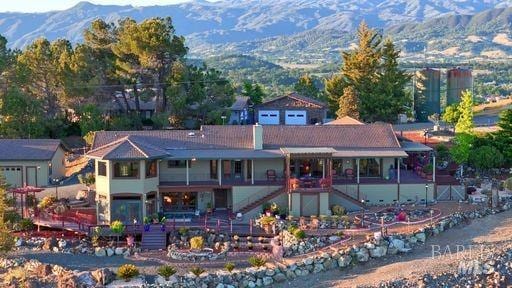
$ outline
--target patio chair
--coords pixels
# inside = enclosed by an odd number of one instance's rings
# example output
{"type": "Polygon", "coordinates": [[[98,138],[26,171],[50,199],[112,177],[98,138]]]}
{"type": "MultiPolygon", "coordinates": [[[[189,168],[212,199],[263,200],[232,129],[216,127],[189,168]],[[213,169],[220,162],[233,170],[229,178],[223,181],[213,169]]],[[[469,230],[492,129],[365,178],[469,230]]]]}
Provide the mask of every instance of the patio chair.
{"type": "Polygon", "coordinates": [[[353,179],[354,178],[354,174],[353,169],[349,168],[347,169],[345,169],[345,176],[350,179],[353,179]]]}
{"type": "Polygon", "coordinates": [[[270,169],[266,171],[267,180],[276,181],[277,178],[276,171],[272,169],[270,169]]]}

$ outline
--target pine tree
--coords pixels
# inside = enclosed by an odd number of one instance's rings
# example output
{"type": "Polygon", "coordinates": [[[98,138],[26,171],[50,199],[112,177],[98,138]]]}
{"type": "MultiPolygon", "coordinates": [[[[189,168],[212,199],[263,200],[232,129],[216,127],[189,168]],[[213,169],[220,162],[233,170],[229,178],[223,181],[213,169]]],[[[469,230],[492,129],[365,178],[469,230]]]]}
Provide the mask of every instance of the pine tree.
{"type": "Polygon", "coordinates": [[[365,119],[371,122],[376,121],[395,122],[399,114],[407,112],[407,107],[411,105],[411,100],[406,93],[404,89],[410,78],[405,72],[398,67],[398,61],[400,50],[397,50],[389,37],[384,42],[382,50],[382,63],[378,73],[377,88],[376,97],[378,101],[372,101],[365,107],[369,110],[364,111],[369,118],[365,119]]]}
{"type": "Polygon", "coordinates": [[[6,225],[4,216],[5,216],[7,206],[6,203],[6,197],[8,185],[7,184],[4,175],[0,172],[0,253],[6,253],[11,251],[14,245],[14,239],[6,225]]]}
{"type": "Polygon", "coordinates": [[[359,101],[355,89],[351,86],[347,86],[343,91],[343,95],[339,99],[339,108],[336,114],[338,118],[341,118],[347,116],[351,117],[355,119],[359,119],[359,101]]]}
{"type": "Polygon", "coordinates": [[[474,125],[473,120],[473,94],[467,90],[462,92],[461,101],[459,104],[458,108],[460,116],[455,127],[456,133],[463,133],[472,134],[474,125]]]}
{"type": "Polygon", "coordinates": [[[330,78],[325,80],[324,84],[325,88],[325,93],[327,96],[327,101],[330,111],[338,111],[339,107],[339,99],[342,97],[344,88],[347,87],[346,83],[341,75],[337,74],[330,78]]]}
{"type": "Polygon", "coordinates": [[[317,87],[316,87],[312,78],[309,74],[304,74],[304,75],[300,77],[298,81],[294,86],[294,90],[300,95],[312,98],[318,98],[319,94],[319,91],[317,87]]]}

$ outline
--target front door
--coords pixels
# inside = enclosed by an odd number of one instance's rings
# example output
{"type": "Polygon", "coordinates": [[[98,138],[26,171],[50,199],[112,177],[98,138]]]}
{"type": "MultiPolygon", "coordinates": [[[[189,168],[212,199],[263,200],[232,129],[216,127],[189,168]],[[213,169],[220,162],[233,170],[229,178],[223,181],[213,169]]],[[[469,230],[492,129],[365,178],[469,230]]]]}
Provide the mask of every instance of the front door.
{"type": "Polygon", "coordinates": [[[226,209],[228,200],[227,197],[227,189],[215,189],[214,192],[215,208],[218,209],[226,209]]]}
{"type": "Polygon", "coordinates": [[[35,167],[26,167],[26,185],[28,186],[32,186],[37,187],[37,168],[35,167]]]}

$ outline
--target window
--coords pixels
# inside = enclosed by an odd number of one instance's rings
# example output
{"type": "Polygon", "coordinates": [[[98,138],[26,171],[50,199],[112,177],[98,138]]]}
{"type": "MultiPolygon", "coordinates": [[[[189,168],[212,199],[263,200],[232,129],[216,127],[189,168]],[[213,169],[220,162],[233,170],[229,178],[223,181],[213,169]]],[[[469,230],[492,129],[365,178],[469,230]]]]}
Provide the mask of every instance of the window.
{"type": "Polygon", "coordinates": [[[101,176],[107,176],[107,167],[106,162],[98,161],[98,175],[101,176]]]}
{"type": "Polygon", "coordinates": [[[242,161],[240,160],[235,160],[234,163],[234,174],[235,178],[242,178],[242,161]]]}
{"type": "Polygon", "coordinates": [[[378,158],[371,158],[367,159],[360,159],[360,176],[363,177],[379,177],[382,175],[381,170],[382,164],[382,160],[378,158]]]}
{"type": "Polygon", "coordinates": [[[252,179],[252,160],[247,160],[247,179],[252,179]]]}
{"type": "Polygon", "coordinates": [[[117,178],[138,178],[139,176],[139,163],[137,162],[116,162],[114,165],[114,177],[117,178]]]}
{"type": "Polygon", "coordinates": [[[168,160],[168,168],[186,168],[186,160],[168,160]]]}
{"type": "Polygon", "coordinates": [[[150,178],[157,177],[157,160],[154,160],[150,161],[146,161],[146,178],[150,178]]]}
{"type": "Polygon", "coordinates": [[[217,162],[218,164],[217,160],[210,160],[210,178],[213,179],[218,179],[217,172],[218,174],[217,168],[218,170],[217,162]]]}

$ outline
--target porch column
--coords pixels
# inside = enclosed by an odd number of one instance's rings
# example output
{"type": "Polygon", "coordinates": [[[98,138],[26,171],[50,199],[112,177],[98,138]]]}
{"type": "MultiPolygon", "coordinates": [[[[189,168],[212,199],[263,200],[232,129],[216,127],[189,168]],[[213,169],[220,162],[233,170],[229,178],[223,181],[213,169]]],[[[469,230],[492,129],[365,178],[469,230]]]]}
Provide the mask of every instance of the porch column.
{"type": "Polygon", "coordinates": [[[323,163],[322,164],[322,178],[325,178],[326,174],[326,170],[325,168],[327,161],[328,160],[324,158],[323,160],[322,158],[323,163]]]}
{"type": "Polygon", "coordinates": [[[436,180],[436,158],[434,153],[433,160],[433,181],[435,184],[436,180]]]}
{"type": "Polygon", "coordinates": [[[189,160],[186,160],[186,185],[189,186],[189,160]]]}
{"type": "Polygon", "coordinates": [[[360,160],[358,157],[356,160],[356,176],[357,184],[361,183],[360,182],[360,160]]]}
{"type": "Polygon", "coordinates": [[[254,159],[252,159],[251,162],[251,184],[254,184],[254,159]]]}
{"type": "Polygon", "coordinates": [[[289,186],[290,184],[290,156],[289,154],[284,157],[286,157],[285,160],[285,179],[286,183],[285,184],[287,188],[288,192],[290,192],[291,187],[289,186]]]}
{"type": "Polygon", "coordinates": [[[156,200],[155,198],[156,211],[157,213],[162,212],[163,212],[161,208],[160,202],[161,203],[159,188],[158,190],[157,188],[156,195],[156,200]]]}
{"type": "Polygon", "coordinates": [[[146,193],[145,193],[141,195],[142,205],[141,204],[142,208],[142,219],[136,219],[140,222],[138,223],[142,223],[142,220],[146,217],[147,211],[146,212],[147,208],[146,197],[146,193]]]}
{"type": "Polygon", "coordinates": [[[400,166],[401,158],[397,158],[397,183],[400,183],[400,166]]]}
{"type": "Polygon", "coordinates": [[[217,168],[218,172],[217,170],[218,176],[218,183],[220,187],[222,184],[222,160],[220,159],[218,159],[218,170],[217,168]]]}

